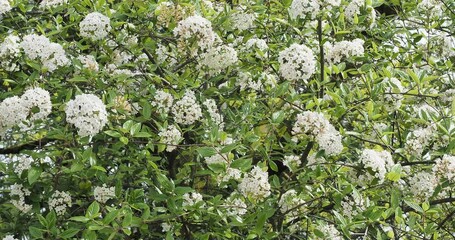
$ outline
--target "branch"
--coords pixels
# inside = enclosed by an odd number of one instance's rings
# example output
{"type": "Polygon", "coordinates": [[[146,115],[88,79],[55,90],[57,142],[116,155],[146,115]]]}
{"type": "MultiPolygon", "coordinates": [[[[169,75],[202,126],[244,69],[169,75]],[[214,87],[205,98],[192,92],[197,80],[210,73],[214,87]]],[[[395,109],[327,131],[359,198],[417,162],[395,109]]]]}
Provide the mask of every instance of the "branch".
{"type": "MultiPolygon", "coordinates": [[[[146,55],[150,62],[151,62],[156,65],[157,65],[157,64],[152,55],[144,48],[142,51],[146,55]]],[[[160,66],[157,66],[157,71],[159,76],[163,78],[165,78],[164,72],[162,70],[160,66]]]]}
{"type": "Polygon", "coordinates": [[[57,139],[44,138],[43,139],[35,140],[35,141],[23,144],[0,149],[0,154],[18,154],[22,152],[24,150],[34,150],[42,148],[42,146],[47,144],[48,143],[55,141],[57,139]]]}
{"type": "Polygon", "coordinates": [[[312,141],[310,142],[309,142],[302,154],[300,159],[303,164],[305,165],[307,161],[307,158],[314,144],[314,142],[312,141]]]}

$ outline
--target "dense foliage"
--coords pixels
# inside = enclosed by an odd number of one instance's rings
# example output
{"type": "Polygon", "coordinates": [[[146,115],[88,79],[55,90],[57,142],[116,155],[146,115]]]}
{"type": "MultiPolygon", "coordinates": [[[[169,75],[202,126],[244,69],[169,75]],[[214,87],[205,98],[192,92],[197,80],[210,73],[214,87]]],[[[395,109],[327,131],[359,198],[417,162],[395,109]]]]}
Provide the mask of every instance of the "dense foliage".
{"type": "Polygon", "coordinates": [[[44,0],[40,1],[0,0],[0,238],[11,239],[444,239],[455,238],[455,129],[455,84],[452,61],[455,57],[454,18],[455,1],[447,0],[296,0],[182,1],[44,0]]]}

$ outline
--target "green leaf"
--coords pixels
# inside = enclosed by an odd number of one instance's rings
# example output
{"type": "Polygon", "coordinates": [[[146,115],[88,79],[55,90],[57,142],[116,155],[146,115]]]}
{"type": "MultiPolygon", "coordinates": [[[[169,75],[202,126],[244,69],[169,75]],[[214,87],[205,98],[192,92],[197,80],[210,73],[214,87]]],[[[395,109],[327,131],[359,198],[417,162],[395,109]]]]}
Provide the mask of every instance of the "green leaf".
{"type": "Polygon", "coordinates": [[[85,216],[88,218],[97,218],[99,216],[99,212],[100,208],[99,203],[97,201],[93,201],[91,205],[88,208],[85,216]]]}
{"type": "Polygon", "coordinates": [[[98,225],[90,225],[88,228],[88,229],[93,231],[100,230],[106,227],[98,225]]]}
{"type": "Polygon", "coordinates": [[[139,132],[135,134],[134,133],[133,137],[140,138],[149,138],[153,136],[149,133],[145,132],[139,132]]]}
{"type": "Polygon", "coordinates": [[[110,212],[105,216],[103,220],[103,224],[107,224],[106,225],[111,223],[116,217],[117,219],[118,213],[119,215],[119,210],[115,209],[117,210],[114,210],[110,212]]]}
{"type": "Polygon", "coordinates": [[[201,147],[197,149],[197,152],[203,157],[209,157],[214,155],[217,154],[217,150],[215,148],[211,147],[201,147]]]}
{"type": "Polygon", "coordinates": [[[81,222],[85,223],[89,221],[90,219],[86,217],[82,216],[74,216],[76,217],[72,217],[68,220],[76,221],[77,222],[81,222]]]}
{"type": "Polygon", "coordinates": [[[230,144],[226,146],[221,149],[220,153],[224,154],[225,153],[231,152],[233,150],[238,146],[237,143],[233,143],[231,144],[230,144]]]}
{"type": "Polygon", "coordinates": [[[395,182],[399,181],[401,176],[401,169],[402,169],[400,164],[395,164],[392,168],[390,172],[388,173],[387,174],[387,179],[388,179],[395,182]]]}
{"type": "Polygon", "coordinates": [[[46,230],[41,229],[31,226],[29,228],[30,235],[34,238],[43,238],[43,232],[46,230]]]}
{"type": "Polygon", "coordinates": [[[420,213],[423,213],[424,212],[422,208],[423,207],[421,207],[416,203],[406,200],[403,201],[410,207],[416,211],[420,213]]]}
{"type": "Polygon", "coordinates": [[[137,123],[133,125],[130,129],[130,133],[133,137],[134,136],[139,132],[140,132],[141,128],[141,123],[137,123]]]}
{"type": "Polygon", "coordinates": [[[118,138],[122,137],[122,134],[116,131],[110,130],[106,130],[108,131],[104,131],[104,133],[110,136],[118,138]]]}
{"type": "Polygon", "coordinates": [[[80,230],[75,228],[72,228],[68,229],[63,232],[59,235],[62,238],[67,239],[72,237],[76,235],[80,230]]]}
{"type": "Polygon", "coordinates": [[[132,219],[132,213],[130,212],[128,212],[124,217],[122,224],[122,227],[129,227],[131,225],[132,219]]]}
{"type": "Polygon", "coordinates": [[[48,221],[48,227],[46,228],[50,229],[54,227],[57,221],[57,217],[55,212],[56,211],[52,210],[47,214],[46,219],[47,223],[48,221]]]}
{"type": "Polygon", "coordinates": [[[28,170],[28,181],[31,186],[34,182],[36,182],[40,176],[42,172],[42,170],[40,168],[36,167],[32,167],[32,168],[28,170]]]}
{"type": "Polygon", "coordinates": [[[120,141],[125,145],[127,145],[129,142],[128,138],[124,137],[120,137],[120,141]]]}
{"type": "Polygon", "coordinates": [[[231,163],[230,167],[239,169],[244,170],[245,170],[249,169],[252,163],[252,159],[250,158],[240,158],[235,160],[231,163]]]}
{"type": "Polygon", "coordinates": [[[37,215],[39,221],[41,225],[45,227],[46,229],[50,228],[47,226],[49,225],[47,220],[40,214],[37,215]]]}

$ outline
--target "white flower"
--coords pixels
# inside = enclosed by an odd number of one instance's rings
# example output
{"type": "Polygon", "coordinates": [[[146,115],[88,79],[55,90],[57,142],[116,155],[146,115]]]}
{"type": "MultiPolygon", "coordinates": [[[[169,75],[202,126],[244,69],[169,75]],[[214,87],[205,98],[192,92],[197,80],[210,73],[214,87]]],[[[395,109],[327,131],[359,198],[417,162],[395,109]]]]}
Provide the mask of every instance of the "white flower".
{"type": "Polygon", "coordinates": [[[385,95],[384,96],[384,100],[386,103],[385,105],[388,111],[392,111],[397,109],[401,107],[403,97],[402,93],[404,92],[404,88],[401,83],[397,78],[385,78],[382,83],[385,87],[384,91],[385,95]]]}
{"type": "Polygon", "coordinates": [[[0,17],[3,13],[4,14],[8,12],[11,11],[12,8],[8,0],[0,0],[0,17]]]}
{"type": "Polygon", "coordinates": [[[318,0],[294,0],[289,8],[289,12],[291,19],[295,19],[299,18],[303,19],[310,15],[313,20],[319,12],[320,10],[320,4],[318,0]]]}
{"type": "Polygon", "coordinates": [[[289,168],[291,172],[295,172],[293,171],[297,170],[301,163],[300,157],[296,155],[288,155],[290,156],[285,156],[283,161],[283,165],[284,165],[289,168]]]}
{"type": "Polygon", "coordinates": [[[242,181],[238,186],[239,191],[244,197],[254,199],[252,200],[260,201],[267,197],[271,194],[270,189],[271,187],[268,181],[268,172],[264,171],[259,167],[255,166],[242,180],[242,181]]]}
{"type": "MultiPolygon", "coordinates": [[[[235,29],[242,31],[245,30],[249,29],[254,28],[254,22],[256,19],[256,18],[255,14],[241,12],[237,12],[233,14],[232,14],[230,18],[231,18],[232,28],[235,29]]],[[[239,10],[242,11],[244,10],[239,10]]]]}
{"type": "Polygon", "coordinates": [[[40,7],[44,8],[53,7],[65,4],[67,3],[67,0],[43,0],[42,2],[41,0],[40,7]]]}
{"type": "Polygon", "coordinates": [[[455,156],[445,154],[442,158],[443,159],[438,158],[435,162],[436,163],[433,167],[432,170],[440,179],[441,177],[447,179],[452,182],[455,182],[455,156]]]}
{"type": "Polygon", "coordinates": [[[7,235],[1,240],[20,240],[13,237],[15,236],[12,235],[7,235]]]}
{"type": "MultiPolygon", "coordinates": [[[[319,231],[323,233],[325,237],[321,239],[342,240],[343,238],[342,234],[339,232],[333,224],[329,224],[325,223],[323,224],[322,224],[318,227],[319,231]]],[[[321,238],[316,237],[315,239],[318,240],[321,238]]]]}
{"type": "Polygon", "coordinates": [[[0,66],[7,71],[15,71],[19,70],[19,66],[16,59],[19,56],[20,52],[20,38],[14,35],[8,35],[0,45],[0,66]]]}
{"type": "Polygon", "coordinates": [[[203,50],[207,49],[212,46],[216,39],[216,35],[213,31],[210,21],[200,16],[191,16],[179,22],[176,28],[173,29],[174,36],[178,37],[180,44],[184,46],[189,46],[190,40],[192,39],[196,40],[197,47],[203,50]]]}
{"type": "Polygon", "coordinates": [[[13,184],[11,187],[10,195],[13,196],[18,196],[19,199],[15,199],[11,200],[11,203],[17,208],[21,211],[25,213],[29,212],[32,208],[32,206],[28,204],[25,203],[25,196],[30,196],[31,192],[27,189],[24,188],[22,184],[13,184]]]}
{"type": "Polygon", "coordinates": [[[245,43],[244,51],[250,52],[254,52],[256,57],[262,59],[267,57],[268,56],[267,54],[268,46],[265,40],[263,39],[259,39],[255,37],[250,39],[245,43]],[[256,51],[256,49],[260,51],[261,52],[256,51]]]}
{"type": "Polygon", "coordinates": [[[66,212],[66,208],[70,207],[72,206],[72,202],[71,197],[67,192],[57,190],[49,199],[49,209],[51,210],[53,209],[56,213],[58,215],[62,215],[66,212]]]}
{"type": "Polygon", "coordinates": [[[182,135],[178,128],[174,125],[170,125],[166,128],[168,129],[164,129],[158,134],[160,137],[160,142],[166,144],[167,144],[166,151],[171,152],[175,149],[178,148],[174,145],[178,145],[182,139],[182,135]]]}
{"type": "Polygon", "coordinates": [[[436,128],[432,125],[429,126],[425,128],[420,128],[416,129],[408,134],[406,138],[405,147],[406,151],[410,154],[412,155],[416,155],[420,156],[423,152],[424,148],[428,146],[435,134],[436,128]]]}
{"type": "Polygon", "coordinates": [[[193,124],[195,122],[199,120],[202,116],[202,111],[200,105],[196,102],[196,98],[194,92],[190,90],[187,90],[184,95],[183,98],[176,102],[174,106],[172,108],[172,114],[173,112],[175,122],[180,124],[187,125],[193,124]]]}
{"type": "Polygon", "coordinates": [[[392,157],[390,153],[386,151],[382,151],[380,152],[375,150],[369,149],[364,149],[360,157],[360,161],[364,164],[366,168],[370,168],[376,173],[375,176],[379,179],[381,183],[384,181],[386,174],[392,167],[394,164],[392,157]]]}
{"type": "Polygon", "coordinates": [[[365,1],[363,0],[354,0],[350,1],[346,8],[344,13],[345,17],[349,23],[354,23],[354,18],[355,16],[360,14],[360,8],[365,5],[365,1]]]}
{"type": "Polygon", "coordinates": [[[234,195],[238,195],[233,192],[229,198],[225,200],[226,212],[228,216],[241,216],[247,213],[248,209],[246,204],[242,199],[234,195]]]}
{"type": "Polygon", "coordinates": [[[79,25],[80,29],[80,35],[83,37],[89,38],[93,40],[93,41],[100,40],[106,38],[108,34],[111,30],[110,19],[106,16],[102,14],[97,12],[92,12],[94,13],[89,13],[80,23],[79,25]]]}
{"type": "Polygon", "coordinates": [[[22,98],[15,96],[4,99],[4,101],[0,103],[0,136],[7,130],[18,124],[19,124],[26,120],[28,113],[28,109],[24,106],[22,98]]]}
{"type": "Polygon", "coordinates": [[[157,107],[158,111],[166,114],[168,113],[173,104],[173,99],[174,101],[172,94],[165,92],[161,90],[157,90],[155,94],[154,99],[151,103],[151,105],[157,107]]]}
{"type": "Polygon", "coordinates": [[[25,155],[19,155],[21,156],[14,155],[11,160],[12,160],[15,164],[14,172],[20,176],[24,170],[29,170],[31,167],[31,165],[34,161],[32,157],[25,155]]]}
{"type": "Polygon", "coordinates": [[[309,78],[313,75],[316,69],[316,60],[311,49],[304,45],[292,44],[290,47],[280,52],[278,60],[280,64],[280,74],[286,79],[292,81],[297,81],[302,80],[305,84],[309,78]]]}
{"type": "Polygon", "coordinates": [[[104,126],[107,122],[107,113],[106,108],[103,102],[96,96],[92,94],[83,94],[75,97],[75,99],[68,102],[65,109],[66,117],[67,122],[75,125],[76,129],[77,127],[79,136],[83,137],[91,135],[92,136],[100,132],[104,126]]]}
{"type": "Polygon", "coordinates": [[[221,131],[224,127],[224,122],[223,117],[219,112],[216,103],[214,99],[206,99],[203,104],[206,107],[212,122],[217,125],[221,131]]]}
{"type": "Polygon", "coordinates": [[[106,184],[102,184],[104,185],[100,187],[99,186],[95,187],[94,192],[94,196],[95,200],[101,203],[105,203],[110,199],[115,197],[115,187],[107,187],[106,184]]]}
{"type": "Polygon", "coordinates": [[[205,71],[208,75],[212,76],[220,73],[228,67],[234,65],[238,61],[237,54],[236,50],[231,47],[224,45],[219,46],[210,48],[199,56],[197,68],[205,71]]]}
{"type": "Polygon", "coordinates": [[[52,105],[49,92],[41,88],[37,87],[38,88],[33,88],[26,91],[21,97],[23,105],[28,109],[29,115],[29,120],[32,121],[40,119],[42,120],[47,118],[47,116],[51,113],[52,105]],[[37,108],[38,112],[31,111],[33,108],[37,108]]]}
{"type": "Polygon", "coordinates": [[[345,41],[335,42],[333,45],[329,42],[324,43],[325,59],[329,64],[336,64],[340,63],[342,58],[347,58],[355,56],[361,56],[364,54],[364,50],[363,43],[364,45],[364,40],[360,39],[355,39],[352,41],[345,41]]]}
{"type": "Polygon", "coordinates": [[[413,195],[421,200],[425,200],[432,196],[437,184],[437,180],[435,175],[432,173],[424,172],[420,172],[416,174],[409,180],[410,188],[410,190],[413,195]]]}
{"type": "Polygon", "coordinates": [[[70,64],[70,60],[66,56],[66,54],[63,48],[60,44],[50,42],[50,40],[44,36],[34,34],[30,34],[23,37],[23,42],[22,40],[21,46],[24,50],[25,54],[32,60],[40,60],[44,67],[50,72],[54,71],[60,67],[66,66],[70,64]]]}
{"type": "Polygon", "coordinates": [[[191,192],[193,193],[185,193],[183,196],[183,200],[184,200],[182,205],[183,207],[190,206],[194,206],[196,203],[204,201],[202,195],[196,192],[191,192]]]}
{"type": "Polygon", "coordinates": [[[161,225],[162,229],[162,232],[168,232],[173,228],[172,225],[169,224],[165,222],[164,221],[161,225]]]}
{"type": "Polygon", "coordinates": [[[278,203],[281,213],[288,215],[292,218],[291,219],[295,218],[301,214],[302,214],[304,200],[299,197],[294,189],[292,189],[282,194],[282,195],[278,203]]]}
{"type": "Polygon", "coordinates": [[[83,68],[87,69],[91,71],[95,71],[95,72],[99,70],[99,66],[94,56],[90,55],[81,55],[77,58],[82,64],[83,68]]]}

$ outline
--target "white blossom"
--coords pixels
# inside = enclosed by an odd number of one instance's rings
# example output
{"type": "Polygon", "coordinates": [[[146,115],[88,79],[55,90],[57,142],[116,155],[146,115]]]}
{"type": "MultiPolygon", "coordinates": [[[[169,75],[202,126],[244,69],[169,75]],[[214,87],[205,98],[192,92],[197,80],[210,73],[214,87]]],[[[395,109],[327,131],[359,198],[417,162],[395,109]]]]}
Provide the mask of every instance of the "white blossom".
{"type": "Polygon", "coordinates": [[[7,71],[15,71],[19,70],[19,66],[16,59],[19,56],[20,52],[20,39],[18,36],[12,35],[8,35],[0,45],[0,67],[1,67],[7,71]]]}
{"type": "Polygon", "coordinates": [[[330,64],[337,64],[341,62],[342,58],[347,58],[355,56],[361,56],[364,54],[364,50],[363,43],[364,45],[364,40],[360,39],[355,39],[352,41],[346,41],[334,42],[336,43],[332,44],[329,42],[324,43],[325,60],[330,64]]]}
{"type": "Polygon", "coordinates": [[[203,104],[207,109],[207,111],[209,114],[211,121],[218,126],[221,131],[224,127],[224,122],[223,117],[219,112],[216,103],[217,102],[213,99],[206,99],[203,103],[203,104]]]}
{"type": "Polygon", "coordinates": [[[166,151],[171,152],[177,148],[178,147],[174,145],[178,145],[183,138],[181,133],[177,127],[173,125],[169,125],[166,130],[164,129],[158,133],[158,134],[160,138],[160,142],[166,144],[166,151]]]}
{"type": "Polygon", "coordinates": [[[152,106],[157,107],[158,111],[166,114],[168,113],[173,104],[174,99],[173,98],[172,94],[165,92],[161,90],[157,90],[155,94],[154,99],[151,103],[152,106]]]}
{"type": "Polygon", "coordinates": [[[67,3],[67,0],[43,0],[42,2],[41,0],[40,7],[45,8],[53,7],[65,4],[67,3]]]}
{"type": "Polygon", "coordinates": [[[268,46],[265,40],[254,37],[253,37],[246,42],[243,50],[247,52],[252,52],[256,54],[254,55],[258,58],[262,59],[267,57],[268,56],[267,49],[268,51],[268,46]],[[259,51],[259,52],[257,51],[258,49],[259,51]]]}
{"type": "Polygon", "coordinates": [[[375,173],[375,177],[376,177],[380,180],[381,184],[384,180],[388,171],[390,171],[392,167],[394,164],[391,154],[387,151],[378,151],[370,149],[364,149],[360,157],[360,161],[363,163],[366,168],[371,168],[375,173]]]}
{"type": "Polygon", "coordinates": [[[14,172],[20,176],[24,170],[29,170],[31,167],[31,165],[34,161],[32,157],[25,155],[18,155],[20,156],[14,155],[11,160],[15,163],[14,170],[14,172]]]}
{"type": "Polygon", "coordinates": [[[25,201],[25,196],[30,196],[31,192],[28,189],[24,188],[22,184],[16,184],[16,183],[11,186],[10,196],[16,196],[19,198],[11,200],[11,203],[18,209],[22,212],[25,213],[29,212],[32,208],[32,205],[26,204],[25,201]]]}
{"type": "Polygon", "coordinates": [[[300,157],[296,155],[289,155],[284,157],[283,164],[284,165],[289,168],[291,172],[293,172],[297,170],[300,167],[301,163],[300,157]]]}
{"type": "Polygon", "coordinates": [[[42,88],[36,87],[37,88],[27,89],[21,97],[22,103],[29,112],[29,120],[34,121],[40,119],[42,120],[47,118],[50,113],[52,109],[52,105],[50,97],[50,93],[42,88]],[[30,111],[34,108],[37,108],[38,112],[30,111]]]}
{"type": "Polygon", "coordinates": [[[1,240],[20,240],[13,237],[15,236],[12,235],[7,235],[1,240]]]}
{"type": "Polygon", "coordinates": [[[99,65],[96,60],[94,56],[90,55],[81,55],[77,58],[81,63],[83,68],[88,69],[88,70],[97,72],[99,69],[99,65]]]}
{"type": "Polygon", "coordinates": [[[183,202],[182,206],[184,207],[189,206],[193,206],[199,202],[202,202],[203,200],[203,199],[202,195],[196,192],[193,192],[189,193],[185,193],[183,196],[183,202]]]}
{"type": "Polygon", "coordinates": [[[95,200],[101,203],[106,203],[109,199],[114,198],[115,198],[115,187],[107,187],[106,184],[103,184],[100,188],[100,186],[95,187],[94,192],[94,196],[95,200]]]}
{"type": "Polygon", "coordinates": [[[0,16],[10,11],[11,11],[12,8],[10,4],[9,0],[0,0],[0,16]]]}
{"type": "Polygon", "coordinates": [[[50,40],[44,36],[34,34],[30,34],[23,37],[23,41],[20,45],[24,50],[25,54],[32,60],[40,60],[44,67],[50,72],[54,71],[60,67],[66,66],[70,64],[70,61],[67,57],[65,52],[63,48],[60,44],[56,43],[50,42],[50,40]]]}
{"type": "Polygon", "coordinates": [[[228,199],[227,198],[225,203],[227,215],[230,216],[241,216],[246,214],[248,210],[247,207],[246,203],[240,198],[235,196],[236,195],[232,194],[231,195],[228,199]]]}
{"type": "Polygon", "coordinates": [[[199,56],[197,68],[205,71],[208,75],[212,76],[220,73],[227,68],[233,65],[238,61],[237,54],[236,50],[234,48],[224,45],[220,45],[222,46],[212,47],[208,48],[206,52],[203,53],[199,56]]]}
{"type": "Polygon", "coordinates": [[[24,105],[22,99],[16,96],[7,98],[0,103],[0,136],[4,134],[5,131],[22,122],[26,120],[28,114],[28,110],[24,105]]]}
{"type": "Polygon", "coordinates": [[[346,7],[344,13],[345,17],[349,23],[354,23],[354,17],[360,14],[360,9],[365,5],[365,1],[363,0],[353,0],[349,2],[349,3],[346,7]]]}
{"type": "Polygon", "coordinates": [[[271,193],[270,191],[271,187],[268,181],[268,173],[256,165],[242,180],[238,187],[239,191],[244,197],[254,199],[252,200],[260,201],[269,196],[271,193]]]}
{"type": "MultiPolygon", "coordinates": [[[[319,231],[323,233],[324,234],[324,238],[322,239],[339,240],[343,240],[343,236],[342,235],[336,228],[333,224],[323,223],[325,224],[322,224],[318,227],[319,231]]],[[[321,238],[316,237],[315,240],[319,240],[321,238]]]]}
{"type": "Polygon", "coordinates": [[[392,111],[397,109],[401,107],[403,97],[404,96],[400,94],[404,92],[404,90],[405,90],[400,81],[396,78],[391,77],[393,78],[386,78],[381,82],[384,86],[384,93],[385,93],[384,97],[385,105],[388,111],[392,111]]]}
{"type": "Polygon", "coordinates": [[[297,81],[302,80],[305,84],[309,78],[315,73],[316,67],[316,60],[314,55],[311,49],[304,45],[292,44],[290,47],[280,52],[278,60],[280,64],[279,73],[286,79],[292,81],[297,81]]]}
{"type": "Polygon", "coordinates": [[[425,128],[418,128],[409,133],[406,138],[405,147],[406,150],[409,154],[416,155],[420,156],[423,152],[424,148],[428,146],[435,134],[435,129],[433,125],[431,125],[425,128]]]}
{"type": "Polygon", "coordinates": [[[455,182],[455,156],[444,154],[442,158],[443,159],[439,158],[435,160],[435,164],[432,169],[438,178],[443,178],[447,179],[452,182],[455,182]]]}
{"type": "Polygon", "coordinates": [[[409,179],[410,190],[413,195],[421,200],[425,200],[432,196],[437,184],[437,180],[435,175],[433,173],[423,172],[419,172],[409,179]]]}
{"type": "Polygon", "coordinates": [[[78,135],[82,137],[91,135],[92,136],[100,132],[104,126],[107,122],[107,114],[106,107],[102,101],[96,96],[92,94],[83,94],[76,96],[74,100],[70,100],[67,104],[65,109],[66,117],[67,122],[73,124],[78,130],[78,135]]]}
{"type": "Polygon", "coordinates": [[[110,19],[106,16],[100,13],[96,12],[92,12],[87,15],[86,16],[80,23],[79,25],[80,31],[80,35],[83,37],[89,38],[93,40],[93,41],[100,40],[106,38],[108,34],[111,30],[110,19]]]}
{"type": "Polygon", "coordinates": [[[49,199],[49,209],[55,211],[58,216],[63,215],[66,211],[66,209],[72,206],[72,202],[70,194],[66,192],[57,190],[53,194],[49,199]]]}
{"type": "Polygon", "coordinates": [[[202,116],[202,111],[200,106],[196,101],[196,97],[193,91],[189,90],[187,90],[184,95],[183,98],[176,102],[172,108],[172,114],[173,112],[175,122],[181,124],[185,125],[189,125],[194,123],[199,120],[202,116]]]}
{"type": "Polygon", "coordinates": [[[212,46],[216,38],[216,34],[213,32],[211,22],[208,20],[200,16],[191,16],[179,22],[176,28],[173,29],[174,36],[178,37],[180,42],[180,46],[184,47],[185,46],[189,46],[189,44],[192,39],[196,40],[197,47],[203,50],[207,49],[212,46]]]}
{"type": "MultiPolygon", "coordinates": [[[[255,14],[242,12],[236,12],[230,16],[231,20],[232,28],[241,31],[249,29],[254,28],[254,22],[256,19],[256,18],[255,14]]],[[[242,10],[241,10],[239,11],[244,11],[242,10]]]]}
{"type": "Polygon", "coordinates": [[[303,213],[304,208],[303,204],[304,200],[299,197],[294,189],[292,189],[282,194],[282,195],[278,203],[278,205],[280,208],[281,213],[285,214],[290,217],[289,221],[297,217],[301,214],[303,213]]]}

